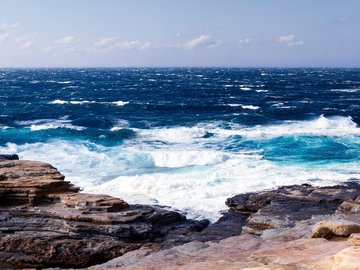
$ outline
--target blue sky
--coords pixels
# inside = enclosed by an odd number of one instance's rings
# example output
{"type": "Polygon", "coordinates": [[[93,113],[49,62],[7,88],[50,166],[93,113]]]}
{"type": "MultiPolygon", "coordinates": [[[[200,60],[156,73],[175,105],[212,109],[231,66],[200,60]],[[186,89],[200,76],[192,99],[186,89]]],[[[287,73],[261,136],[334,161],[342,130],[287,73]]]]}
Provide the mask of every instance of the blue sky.
{"type": "Polygon", "coordinates": [[[121,66],[232,66],[247,67],[268,66],[297,67],[360,67],[360,0],[354,0],[120,0],[0,0],[0,67],[71,67],[100,66],[104,67],[121,66]]]}

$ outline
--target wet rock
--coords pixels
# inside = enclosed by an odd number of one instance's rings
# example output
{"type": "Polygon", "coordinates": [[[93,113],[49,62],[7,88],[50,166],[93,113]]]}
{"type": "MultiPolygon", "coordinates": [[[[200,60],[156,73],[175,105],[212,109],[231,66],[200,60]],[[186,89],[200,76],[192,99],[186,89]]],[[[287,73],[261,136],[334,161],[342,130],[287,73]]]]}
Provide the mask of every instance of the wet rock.
{"type": "Polygon", "coordinates": [[[19,160],[19,156],[15,154],[0,154],[0,161],[3,160],[19,160]]]}
{"type": "Polygon", "coordinates": [[[269,229],[288,228],[294,227],[297,223],[303,220],[307,220],[320,215],[324,216],[333,214],[340,209],[347,209],[353,213],[357,211],[353,204],[360,193],[360,185],[354,182],[350,182],[343,186],[325,187],[314,187],[308,184],[287,186],[272,190],[255,193],[249,193],[235,196],[227,200],[226,203],[230,208],[228,215],[241,214],[247,217],[243,230],[252,233],[261,234],[263,230],[269,229]],[[352,206],[345,206],[348,204],[352,206]]]}
{"type": "Polygon", "coordinates": [[[211,224],[203,230],[202,230],[200,235],[198,236],[197,240],[206,241],[216,241],[224,239],[233,236],[240,235],[243,229],[244,223],[245,225],[246,216],[242,214],[238,213],[234,213],[230,211],[231,215],[229,212],[223,214],[223,216],[216,222],[211,224]]]}

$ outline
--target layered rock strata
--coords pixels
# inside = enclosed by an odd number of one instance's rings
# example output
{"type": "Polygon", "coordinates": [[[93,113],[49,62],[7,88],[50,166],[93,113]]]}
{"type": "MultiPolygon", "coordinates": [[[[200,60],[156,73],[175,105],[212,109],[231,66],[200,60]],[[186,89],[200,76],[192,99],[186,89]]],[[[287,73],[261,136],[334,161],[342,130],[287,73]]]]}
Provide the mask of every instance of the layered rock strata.
{"type": "Polygon", "coordinates": [[[65,177],[49,164],[34,161],[20,160],[13,156],[5,155],[0,155],[0,264],[11,264],[23,267],[83,267],[103,262],[122,255],[129,251],[141,248],[145,245],[151,245],[155,248],[165,241],[169,247],[174,239],[181,239],[183,234],[190,235],[201,230],[207,225],[207,221],[200,222],[187,220],[182,214],[162,208],[144,205],[131,205],[120,199],[105,195],[97,195],[78,193],[79,189],[63,179],[65,177]],[[170,232],[172,237],[167,238],[170,232]]]}
{"type": "Polygon", "coordinates": [[[92,270],[105,269],[284,269],[345,269],[360,270],[360,186],[358,180],[332,187],[316,187],[309,185],[294,185],[261,192],[242,194],[229,198],[226,202],[229,208],[218,221],[208,226],[208,220],[196,221],[188,220],[181,214],[159,206],[131,205],[120,199],[105,195],[83,194],[50,165],[42,162],[22,161],[15,155],[0,155],[0,269],[8,269],[30,267],[42,268],[46,267],[69,268],[87,267],[92,270]]]}
{"type": "MultiPolygon", "coordinates": [[[[226,203],[230,208],[218,222],[216,226],[220,226],[222,222],[237,220],[241,221],[229,227],[231,231],[242,230],[241,234],[218,241],[194,241],[164,250],[155,251],[150,248],[145,248],[130,252],[121,257],[112,260],[102,265],[91,267],[90,270],[109,269],[124,269],[129,270],[150,269],[187,269],[202,270],[215,269],[294,270],[304,269],[329,270],[360,270],[360,232],[360,186],[358,181],[354,181],[340,186],[328,187],[315,187],[308,185],[294,185],[263,192],[242,194],[228,199],[226,203]]],[[[200,233],[205,235],[213,226],[208,227],[200,233]]]]}

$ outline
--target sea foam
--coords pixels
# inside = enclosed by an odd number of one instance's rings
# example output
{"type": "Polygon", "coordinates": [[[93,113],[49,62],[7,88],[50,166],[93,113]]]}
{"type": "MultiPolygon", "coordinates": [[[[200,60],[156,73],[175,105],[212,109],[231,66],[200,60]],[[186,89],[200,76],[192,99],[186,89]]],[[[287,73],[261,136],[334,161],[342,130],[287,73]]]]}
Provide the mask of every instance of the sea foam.
{"type": "Polygon", "coordinates": [[[20,125],[30,128],[30,130],[35,131],[51,129],[56,129],[60,128],[77,130],[80,131],[85,129],[85,127],[73,125],[71,120],[65,119],[41,119],[37,120],[23,121],[18,121],[17,124],[20,125]]]}
{"type": "Polygon", "coordinates": [[[51,104],[56,104],[60,105],[69,104],[75,105],[90,104],[96,104],[94,103],[101,104],[112,104],[118,106],[123,106],[129,104],[129,102],[127,101],[120,101],[108,102],[98,101],[80,100],[72,100],[68,101],[57,99],[50,102],[48,103],[51,104]]]}
{"type": "MultiPolygon", "coordinates": [[[[327,137],[335,142],[352,142],[355,146],[360,140],[360,130],[350,117],[329,117],[321,116],[316,119],[304,121],[283,121],[276,125],[249,127],[238,125],[226,129],[215,123],[205,123],[191,127],[181,127],[148,129],[136,129],[137,137],[119,146],[104,146],[84,141],[73,141],[53,140],[48,142],[18,145],[9,143],[5,146],[0,148],[1,152],[18,153],[21,158],[46,161],[58,168],[70,181],[79,186],[86,192],[107,194],[120,197],[131,203],[157,203],[174,207],[182,211],[192,218],[210,218],[213,222],[220,216],[219,211],[226,209],[225,202],[226,198],[239,193],[261,190],[282,185],[312,182],[321,185],[337,184],[350,178],[360,178],[360,161],[338,162],[334,161],[318,163],[304,160],[300,163],[288,156],[285,162],[278,162],[267,159],[262,148],[237,147],[241,140],[259,142],[276,138],[283,141],[288,137],[314,135],[316,140],[327,137]],[[230,145],[235,135],[237,139],[233,142],[237,150],[228,150],[221,145],[230,145]],[[211,132],[213,136],[203,136],[211,132]],[[161,141],[165,144],[154,143],[161,141]]],[[[271,147],[278,147],[273,141],[271,147]]]]}

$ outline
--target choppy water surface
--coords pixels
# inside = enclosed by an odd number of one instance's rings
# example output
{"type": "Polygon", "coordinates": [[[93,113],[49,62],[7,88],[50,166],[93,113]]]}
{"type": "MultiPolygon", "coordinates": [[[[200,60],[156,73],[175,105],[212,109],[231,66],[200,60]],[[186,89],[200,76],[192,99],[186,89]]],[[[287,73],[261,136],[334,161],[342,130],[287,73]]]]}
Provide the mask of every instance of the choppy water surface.
{"type": "Polygon", "coordinates": [[[122,197],[130,202],[155,203],[169,205],[182,210],[192,217],[206,217],[215,220],[219,210],[227,208],[223,203],[227,197],[242,192],[259,190],[285,184],[312,182],[320,185],[337,183],[353,178],[360,178],[360,69],[208,69],[180,68],[142,69],[0,69],[0,153],[19,153],[21,158],[40,160],[53,164],[74,183],[87,192],[108,194],[122,197]]]}

